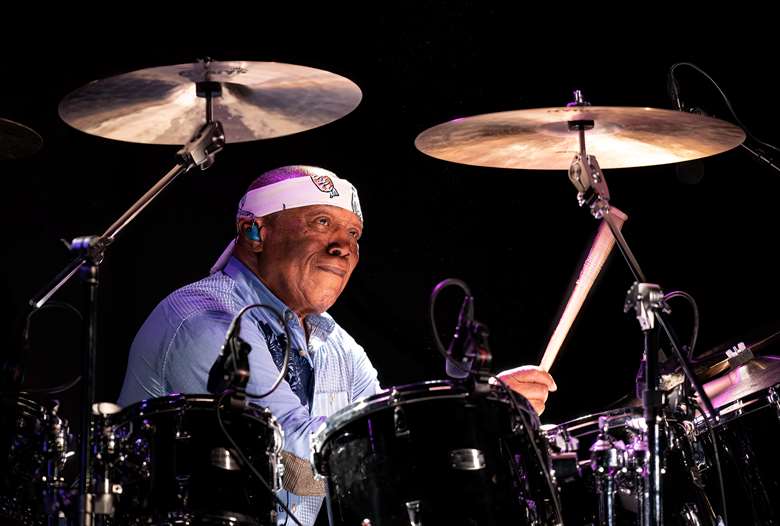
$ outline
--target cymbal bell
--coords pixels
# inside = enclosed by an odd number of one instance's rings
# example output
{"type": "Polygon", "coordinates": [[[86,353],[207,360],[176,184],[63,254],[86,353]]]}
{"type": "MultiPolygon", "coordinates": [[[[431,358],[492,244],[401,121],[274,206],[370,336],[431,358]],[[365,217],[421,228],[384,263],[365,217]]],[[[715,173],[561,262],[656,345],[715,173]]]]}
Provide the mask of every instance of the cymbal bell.
{"type": "Polygon", "coordinates": [[[489,167],[540,170],[568,170],[573,158],[580,150],[578,133],[569,129],[568,122],[578,120],[593,120],[593,128],[585,132],[587,153],[596,157],[601,168],[625,168],[667,164],[702,158],[730,150],[745,141],[745,133],[737,126],[709,116],[654,108],[574,106],[520,110],[486,114],[456,119],[427,129],[416,138],[415,145],[421,152],[436,158],[462,164],[489,167]]]}
{"type": "Polygon", "coordinates": [[[67,95],[59,105],[59,115],[69,125],[90,134],[115,140],[149,144],[183,145],[188,142],[206,121],[206,100],[196,95],[196,81],[212,81],[221,84],[221,96],[213,98],[213,115],[223,126],[226,142],[233,143],[278,137],[318,127],[341,118],[356,108],[363,96],[359,87],[347,78],[326,71],[303,66],[272,62],[231,61],[227,62],[203,61],[196,63],[148,68],[91,82],[67,95]]]}
{"type": "Polygon", "coordinates": [[[40,135],[30,128],[17,122],[2,118],[0,118],[0,159],[4,160],[25,158],[34,154],[42,147],[43,141],[40,135]]]}

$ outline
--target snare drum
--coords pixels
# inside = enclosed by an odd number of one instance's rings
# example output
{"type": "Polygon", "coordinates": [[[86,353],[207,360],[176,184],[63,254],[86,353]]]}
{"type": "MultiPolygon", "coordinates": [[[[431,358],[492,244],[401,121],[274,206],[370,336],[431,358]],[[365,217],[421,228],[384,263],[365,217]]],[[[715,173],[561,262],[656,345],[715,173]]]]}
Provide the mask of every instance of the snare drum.
{"type": "MultiPolygon", "coordinates": [[[[96,479],[100,488],[103,473],[108,474],[107,489],[116,494],[115,519],[116,524],[184,524],[265,525],[274,524],[276,507],[273,495],[257,481],[241,462],[219,426],[217,418],[217,398],[209,395],[173,395],[142,401],[106,418],[106,425],[99,429],[95,442],[99,458],[95,461],[96,479]]],[[[247,458],[275,491],[279,489],[279,466],[282,443],[282,430],[268,410],[254,405],[249,405],[242,410],[224,408],[220,410],[224,426],[247,458]]]]}
{"type": "Polygon", "coordinates": [[[538,429],[538,417],[526,400],[519,396],[510,397],[492,388],[484,393],[476,393],[457,383],[435,381],[394,388],[353,404],[330,417],[313,441],[313,463],[317,472],[327,479],[328,511],[333,525],[383,525],[413,524],[483,525],[552,523],[556,517],[546,444],[538,429]]]}
{"type": "Polygon", "coordinates": [[[58,508],[58,492],[65,487],[63,472],[68,456],[68,447],[70,440],[67,423],[58,416],[58,402],[46,401],[43,405],[23,397],[9,398],[4,397],[2,403],[2,424],[0,428],[1,449],[0,454],[0,521],[4,524],[45,524],[49,516],[56,515],[58,508]]]}

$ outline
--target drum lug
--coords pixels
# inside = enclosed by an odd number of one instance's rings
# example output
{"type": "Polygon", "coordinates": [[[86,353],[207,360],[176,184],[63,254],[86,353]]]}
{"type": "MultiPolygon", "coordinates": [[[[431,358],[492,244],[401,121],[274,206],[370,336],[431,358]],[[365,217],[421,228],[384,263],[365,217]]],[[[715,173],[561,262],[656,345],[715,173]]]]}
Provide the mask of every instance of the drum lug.
{"type": "MultiPolygon", "coordinates": [[[[285,468],[280,456],[278,460],[274,461],[273,459],[270,461],[272,470],[275,474],[272,487],[274,491],[280,491],[283,487],[283,476],[285,472],[285,468]]],[[[315,479],[320,480],[324,479],[324,477],[320,475],[316,469],[315,472],[315,479]]]]}
{"type": "Polygon", "coordinates": [[[680,515],[683,521],[686,526],[701,526],[702,522],[698,515],[698,511],[695,505],[690,503],[687,503],[682,506],[681,514],[680,515]]]}
{"type": "Polygon", "coordinates": [[[407,510],[409,518],[410,526],[422,526],[421,511],[421,500],[413,500],[405,503],[407,510]]]}
{"type": "Polygon", "coordinates": [[[401,406],[396,406],[394,409],[394,431],[396,437],[408,437],[410,434],[405,413],[405,412],[401,406]]]}
{"type": "Polygon", "coordinates": [[[778,386],[773,386],[768,389],[768,393],[767,398],[769,403],[774,406],[777,413],[778,418],[780,419],[780,394],[778,394],[778,386]]]}

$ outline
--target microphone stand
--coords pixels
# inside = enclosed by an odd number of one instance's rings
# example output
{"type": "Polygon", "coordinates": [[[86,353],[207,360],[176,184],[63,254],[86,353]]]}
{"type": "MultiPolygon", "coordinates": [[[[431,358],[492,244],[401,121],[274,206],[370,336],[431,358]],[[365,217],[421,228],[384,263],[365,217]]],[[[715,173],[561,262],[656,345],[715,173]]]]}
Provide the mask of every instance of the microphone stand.
{"type": "Polygon", "coordinates": [[[101,505],[96,509],[93,503],[91,472],[91,449],[92,407],[95,401],[95,370],[97,347],[97,323],[99,276],[99,267],[104,258],[106,249],[113,243],[120,232],[170,184],[179,176],[198,166],[202,171],[212,166],[216,154],[223,149],[225,142],[224,132],[221,123],[213,120],[212,97],[221,95],[221,83],[210,81],[196,82],[196,94],[206,99],[206,122],[187,144],[177,152],[177,164],[125,212],[101,236],[85,236],[74,239],[70,245],[70,250],[77,255],[52,281],[28,302],[32,310],[39,309],[48,302],[53,295],[79,272],[87,286],[88,315],[85,319],[84,331],[85,337],[85,351],[82,355],[81,367],[82,387],[82,420],[81,424],[79,492],[80,496],[79,523],[83,526],[92,526],[96,514],[111,514],[113,510],[101,505]]]}
{"type": "MultiPolygon", "coordinates": [[[[593,120],[575,120],[568,123],[569,129],[579,134],[580,152],[575,155],[568,172],[569,179],[578,191],[578,202],[581,207],[587,205],[595,218],[605,221],[609,227],[624,258],[636,281],[628,292],[624,310],[634,309],[645,339],[645,376],[646,386],[643,396],[644,415],[647,428],[648,468],[645,473],[646,488],[643,495],[642,518],[641,523],[645,526],[659,526],[663,524],[661,463],[665,447],[660,439],[659,422],[664,401],[663,393],[659,389],[659,362],[658,325],[664,331],[670,342],[673,351],[686,377],[696,391],[707,414],[705,418],[717,417],[717,413],[701,384],[693,373],[677,336],[665,316],[671,312],[663,299],[663,293],[658,285],[648,283],[646,278],[614,218],[610,213],[609,192],[604,176],[595,157],[586,153],[585,132],[594,126],[593,120]]],[[[568,106],[587,106],[583,99],[581,91],[576,90],[575,101],[568,106]]]]}

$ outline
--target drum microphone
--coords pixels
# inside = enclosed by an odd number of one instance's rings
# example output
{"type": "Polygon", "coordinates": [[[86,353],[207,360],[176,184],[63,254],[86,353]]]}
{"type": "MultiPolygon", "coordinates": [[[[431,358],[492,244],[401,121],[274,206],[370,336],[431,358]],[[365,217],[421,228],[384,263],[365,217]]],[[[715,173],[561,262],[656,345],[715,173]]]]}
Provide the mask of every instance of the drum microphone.
{"type": "Polygon", "coordinates": [[[464,379],[469,376],[474,359],[474,341],[472,333],[472,326],[474,323],[474,317],[473,296],[467,295],[464,300],[459,313],[457,326],[452,340],[447,350],[446,373],[450,378],[459,379],[464,379]]]}
{"type": "Polygon", "coordinates": [[[236,317],[231,324],[226,334],[226,338],[219,355],[209,372],[207,387],[208,391],[215,394],[221,394],[229,388],[244,390],[249,380],[249,370],[248,355],[252,347],[244,340],[240,338],[240,317],[236,317]]]}

